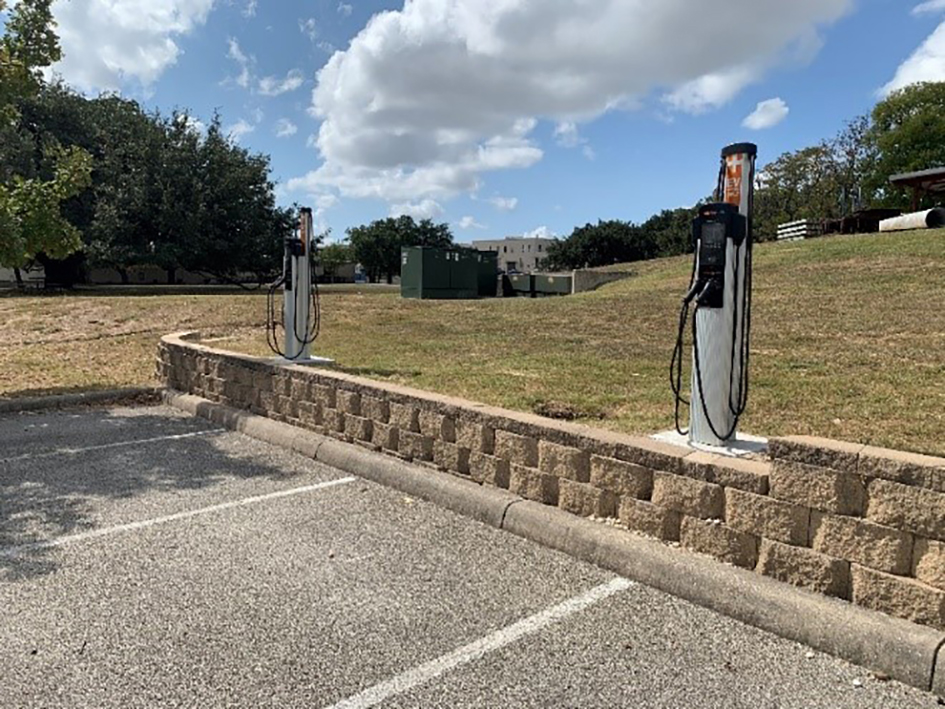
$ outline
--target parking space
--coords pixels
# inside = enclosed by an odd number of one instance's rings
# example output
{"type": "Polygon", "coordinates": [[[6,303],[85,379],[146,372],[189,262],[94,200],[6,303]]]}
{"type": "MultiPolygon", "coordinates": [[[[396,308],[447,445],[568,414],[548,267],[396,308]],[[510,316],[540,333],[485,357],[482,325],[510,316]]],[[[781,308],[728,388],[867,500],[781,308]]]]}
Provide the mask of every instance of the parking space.
{"type": "Polygon", "coordinates": [[[528,706],[739,707],[936,707],[935,698],[828,657],[407,496],[163,407],[10,415],[0,418],[0,706],[524,707],[528,706]]]}

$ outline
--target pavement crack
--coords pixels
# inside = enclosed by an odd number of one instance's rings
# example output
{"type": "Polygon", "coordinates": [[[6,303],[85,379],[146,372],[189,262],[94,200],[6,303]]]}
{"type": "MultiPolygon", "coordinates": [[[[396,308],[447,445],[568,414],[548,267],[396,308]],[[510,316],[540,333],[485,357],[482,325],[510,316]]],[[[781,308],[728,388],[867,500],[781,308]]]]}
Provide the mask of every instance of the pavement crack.
{"type": "Polygon", "coordinates": [[[499,529],[504,529],[505,525],[506,518],[509,510],[512,506],[525,501],[521,499],[510,501],[504,508],[500,522],[498,526],[499,529]]]}

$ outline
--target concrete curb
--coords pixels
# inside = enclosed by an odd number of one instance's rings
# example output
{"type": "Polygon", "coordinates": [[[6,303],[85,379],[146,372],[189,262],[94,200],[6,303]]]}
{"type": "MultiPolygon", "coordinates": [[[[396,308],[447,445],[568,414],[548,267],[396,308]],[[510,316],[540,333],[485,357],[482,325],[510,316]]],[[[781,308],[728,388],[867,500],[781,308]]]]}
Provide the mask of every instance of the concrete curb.
{"type": "Polygon", "coordinates": [[[0,401],[0,414],[36,411],[113,403],[117,404],[142,400],[160,401],[161,390],[154,387],[142,387],[140,388],[127,388],[72,394],[25,398],[0,401]]]}
{"type": "Polygon", "coordinates": [[[291,449],[323,463],[423,499],[603,568],[735,619],[887,675],[906,684],[945,696],[945,633],[790,586],[752,572],[576,516],[536,502],[527,501],[504,490],[491,488],[403,462],[359,447],[189,395],[165,391],[166,403],[263,441],[291,449]]]}

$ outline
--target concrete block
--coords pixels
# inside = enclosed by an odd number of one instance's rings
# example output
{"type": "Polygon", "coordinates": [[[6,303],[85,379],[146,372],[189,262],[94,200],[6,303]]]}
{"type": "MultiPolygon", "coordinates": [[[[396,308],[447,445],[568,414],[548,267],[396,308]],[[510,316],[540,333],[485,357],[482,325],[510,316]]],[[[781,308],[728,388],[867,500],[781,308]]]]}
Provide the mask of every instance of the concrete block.
{"type": "Polygon", "coordinates": [[[447,441],[437,440],[434,443],[434,462],[442,469],[464,475],[469,475],[469,463],[470,451],[447,441]]]}
{"type": "Polygon", "coordinates": [[[858,605],[938,629],[945,629],[945,591],[937,589],[914,580],[887,574],[858,565],[853,563],[852,568],[853,594],[853,602],[858,605]]]}
{"type": "Polygon", "coordinates": [[[865,488],[861,479],[855,475],[831,469],[814,466],[803,463],[776,459],[771,469],[770,480],[770,495],[777,499],[803,506],[836,514],[862,516],[865,507],[866,495],[865,488]]]}
{"type": "Polygon", "coordinates": [[[657,471],[676,473],[681,470],[684,458],[692,452],[689,448],[674,445],[644,437],[624,437],[630,442],[616,446],[615,457],[657,471]]]}
{"type": "Polygon", "coordinates": [[[862,476],[880,478],[908,485],[931,488],[937,475],[937,471],[945,470],[945,459],[913,453],[866,446],[860,453],[858,471],[862,476]]]}
{"type": "Polygon", "coordinates": [[[590,482],[590,459],[588,453],[580,449],[568,447],[542,440],[538,445],[538,466],[541,471],[548,474],[582,483],[590,482]]]}
{"type": "Polygon", "coordinates": [[[335,387],[318,384],[313,384],[311,388],[312,390],[312,396],[315,400],[320,402],[324,408],[332,409],[337,408],[337,391],[335,387]]]}
{"type": "Polygon", "coordinates": [[[857,473],[858,458],[861,451],[866,447],[862,444],[851,443],[810,436],[789,436],[789,437],[769,439],[768,451],[770,458],[801,463],[812,466],[831,469],[852,474],[857,473]]]}
{"type": "Polygon", "coordinates": [[[348,391],[343,389],[337,391],[337,407],[344,413],[357,416],[361,416],[361,396],[356,392],[348,391]]]}
{"type": "Polygon", "coordinates": [[[344,432],[356,441],[369,441],[372,439],[373,427],[373,421],[370,419],[350,414],[345,414],[345,427],[344,432]]]}
{"type": "Polygon", "coordinates": [[[686,476],[728,487],[732,487],[761,495],[768,494],[770,463],[766,461],[732,458],[716,455],[701,451],[697,451],[688,455],[683,459],[680,474],[686,476]]]}
{"type": "Polygon", "coordinates": [[[306,427],[319,426],[322,424],[322,413],[320,403],[311,401],[303,401],[299,403],[299,415],[303,423],[306,427]]]}
{"type": "Polygon", "coordinates": [[[723,488],[717,485],[667,473],[655,472],[652,499],[653,504],[688,515],[705,519],[721,518],[723,514],[724,502],[723,488]]]}
{"type": "Polygon", "coordinates": [[[369,396],[362,396],[361,405],[362,411],[362,415],[375,421],[375,422],[388,423],[390,418],[390,406],[388,401],[382,398],[369,396]]]}
{"type": "Polygon", "coordinates": [[[410,460],[425,461],[433,461],[433,446],[434,440],[428,436],[400,429],[398,437],[398,451],[401,455],[410,460]]]}
{"type": "Polygon", "coordinates": [[[300,402],[308,399],[308,384],[304,379],[298,378],[293,378],[291,381],[291,385],[290,396],[296,401],[300,402]]]}
{"type": "Polygon", "coordinates": [[[756,570],[760,573],[784,582],[820,593],[846,599],[850,599],[850,563],[809,549],[789,545],[763,538],[760,545],[759,558],[756,570]]]}
{"type": "Polygon", "coordinates": [[[453,418],[435,412],[429,411],[421,410],[419,414],[419,424],[421,433],[429,437],[450,442],[455,442],[456,438],[455,431],[455,422],[453,418]]]}
{"type": "Polygon", "coordinates": [[[460,418],[456,423],[456,444],[473,452],[492,454],[494,450],[495,440],[495,432],[491,427],[460,418]]]}
{"type": "Polygon", "coordinates": [[[945,591],[945,543],[937,541],[928,540],[919,538],[915,540],[913,559],[913,574],[918,581],[945,591]]]}
{"type": "Polygon", "coordinates": [[[509,491],[526,499],[557,506],[559,497],[559,479],[553,476],[542,473],[536,469],[512,463],[510,467],[510,474],[509,491]]]}
{"type": "Polygon", "coordinates": [[[814,512],[811,521],[811,546],[815,550],[834,557],[848,560],[873,569],[893,574],[906,575],[910,573],[912,564],[913,538],[910,534],[859,519],[814,512]]]}
{"type": "Polygon", "coordinates": [[[620,500],[619,513],[619,520],[631,530],[665,541],[679,541],[680,529],[682,515],[678,512],[654,505],[654,504],[629,497],[625,497],[620,500]]]}
{"type": "Polygon", "coordinates": [[[559,494],[558,507],[570,513],[585,517],[593,516],[600,517],[614,517],[616,513],[616,496],[611,492],[594,487],[589,484],[574,481],[563,477],[559,482],[559,494]]]}
{"type": "Polygon", "coordinates": [[[471,451],[469,458],[469,468],[472,479],[481,484],[489,485],[500,488],[508,489],[510,482],[510,465],[507,461],[488,454],[471,451]]]}
{"type": "Polygon", "coordinates": [[[387,451],[395,451],[399,450],[399,429],[393,425],[374,421],[372,428],[372,443],[376,446],[387,451]]]}
{"type": "Polygon", "coordinates": [[[406,432],[419,433],[420,429],[419,424],[419,411],[417,407],[406,404],[394,403],[390,403],[390,423],[398,427],[401,431],[406,432]]]}
{"type": "Polygon", "coordinates": [[[738,489],[728,488],[725,492],[726,501],[725,510],[725,519],[727,524],[734,529],[751,534],[790,544],[803,546],[807,544],[811,509],[780,501],[769,497],[746,492],[738,489]]]}
{"type": "Polygon", "coordinates": [[[323,425],[325,428],[327,433],[336,433],[344,431],[345,423],[344,414],[337,409],[327,409],[323,411],[323,425]]]}
{"type": "Polygon", "coordinates": [[[871,521],[901,530],[911,532],[923,537],[945,542],[945,494],[875,478],[869,484],[869,501],[867,517],[871,521]]]}
{"type": "Polygon", "coordinates": [[[653,484],[653,474],[651,470],[639,465],[622,461],[615,459],[596,455],[591,458],[591,466],[590,481],[593,486],[610,491],[621,497],[630,497],[645,500],[651,499],[653,484]]]}
{"type": "Polygon", "coordinates": [[[751,569],[755,567],[758,556],[758,537],[734,530],[716,521],[708,521],[689,516],[684,516],[680,527],[680,541],[682,546],[693,551],[705,554],[734,565],[751,569]]]}
{"type": "Polygon", "coordinates": [[[538,467],[538,445],[536,439],[502,430],[496,430],[495,435],[495,455],[509,461],[510,464],[534,468],[538,467]]]}

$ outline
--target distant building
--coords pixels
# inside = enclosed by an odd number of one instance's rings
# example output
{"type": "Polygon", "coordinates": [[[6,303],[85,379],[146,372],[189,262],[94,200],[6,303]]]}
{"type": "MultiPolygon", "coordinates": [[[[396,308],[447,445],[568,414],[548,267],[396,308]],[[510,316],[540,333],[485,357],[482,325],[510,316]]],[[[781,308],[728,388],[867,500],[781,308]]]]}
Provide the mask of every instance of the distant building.
{"type": "Polygon", "coordinates": [[[547,256],[548,247],[556,240],[538,237],[508,237],[504,239],[473,241],[471,246],[480,251],[486,251],[498,253],[498,265],[501,271],[512,272],[530,273],[539,270],[540,264],[547,256]]]}

